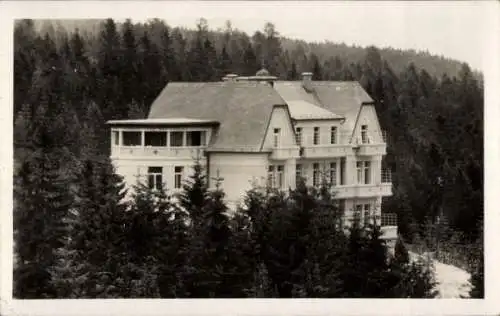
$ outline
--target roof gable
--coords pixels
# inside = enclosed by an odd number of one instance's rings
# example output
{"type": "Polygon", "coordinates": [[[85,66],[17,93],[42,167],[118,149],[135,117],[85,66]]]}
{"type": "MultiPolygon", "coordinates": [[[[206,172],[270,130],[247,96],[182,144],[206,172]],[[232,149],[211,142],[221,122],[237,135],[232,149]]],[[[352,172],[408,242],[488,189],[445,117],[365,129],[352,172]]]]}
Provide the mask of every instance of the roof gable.
{"type": "Polygon", "coordinates": [[[310,92],[306,91],[303,86],[301,81],[279,81],[275,83],[275,88],[284,100],[288,103],[301,100],[308,102],[345,118],[345,126],[349,129],[353,129],[358,114],[363,103],[370,103],[374,101],[361,86],[357,81],[312,81],[308,83],[311,87],[310,92]]]}

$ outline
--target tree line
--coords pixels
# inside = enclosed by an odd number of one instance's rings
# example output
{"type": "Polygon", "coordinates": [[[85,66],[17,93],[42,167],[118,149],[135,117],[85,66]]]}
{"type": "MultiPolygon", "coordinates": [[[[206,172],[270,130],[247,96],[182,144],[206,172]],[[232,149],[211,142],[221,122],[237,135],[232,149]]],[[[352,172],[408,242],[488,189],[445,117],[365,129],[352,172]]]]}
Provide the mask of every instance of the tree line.
{"type": "Polygon", "coordinates": [[[247,193],[244,205],[232,216],[228,215],[223,193],[218,186],[212,191],[207,188],[206,177],[199,163],[194,166],[194,174],[186,181],[181,196],[171,196],[166,189],[156,190],[137,182],[130,199],[124,199],[126,192],[121,178],[114,173],[110,161],[84,160],[75,180],[59,173],[59,166],[50,164],[61,152],[52,147],[53,152],[39,150],[20,166],[15,193],[15,225],[25,229],[16,231],[16,267],[14,273],[14,296],[20,298],[230,298],[379,297],[433,297],[435,284],[431,263],[427,261],[410,262],[408,253],[400,242],[394,257],[388,254],[378,226],[362,227],[357,220],[347,233],[342,224],[342,215],[326,187],[316,190],[301,185],[287,194],[262,188],[254,188],[247,193]]]}
{"type": "MultiPolygon", "coordinates": [[[[278,32],[271,23],[251,36],[228,27],[220,32],[211,31],[203,19],[191,31],[170,27],[160,20],[134,24],[129,19],[120,25],[109,19],[102,22],[97,33],[58,29],[53,32],[39,33],[31,20],[21,20],[14,27],[14,137],[16,249],[21,259],[23,250],[41,259],[52,250],[71,242],[59,240],[69,223],[53,228],[51,222],[57,223],[70,208],[83,200],[77,197],[85,187],[79,178],[85,168],[100,169],[86,164],[108,165],[110,139],[105,120],[146,117],[153,100],[169,81],[218,81],[227,73],[252,75],[263,66],[283,80],[298,80],[301,71],[313,71],[315,80],[358,80],[374,99],[382,128],[389,132],[388,155],[383,163],[393,171],[393,196],[383,202],[384,210],[397,213],[400,231],[407,242],[424,238],[429,225],[434,226],[444,217],[453,237],[463,244],[482,244],[483,180],[483,84],[465,63],[456,77],[446,74],[436,77],[410,63],[398,74],[375,46],[365,49],[365,59],[360,62],[334,56],[326,58],[304,50],[300,45],[285,50],[278,32]],[[47,213],[39,212],[33,192],[38,192],[47,213]],[[46,242],[46,247],[35,247],[46,242]]],[[[107,175],[93,181],[104,182],[115,176],[108,167],[103,167],[107,175]]],[[[110,196],[109,202],[120,214],[119,198],[110,196]]],[[[39,269],[34,261],[25,259],[27,269],[39,269]]],[[[31,283],[44,279],[30,278],[31,283]]],[[[110,230],[103,234],[119,234],[110,230]]],[[[134,262],[124,258],[124,262],[134,262]]]]}

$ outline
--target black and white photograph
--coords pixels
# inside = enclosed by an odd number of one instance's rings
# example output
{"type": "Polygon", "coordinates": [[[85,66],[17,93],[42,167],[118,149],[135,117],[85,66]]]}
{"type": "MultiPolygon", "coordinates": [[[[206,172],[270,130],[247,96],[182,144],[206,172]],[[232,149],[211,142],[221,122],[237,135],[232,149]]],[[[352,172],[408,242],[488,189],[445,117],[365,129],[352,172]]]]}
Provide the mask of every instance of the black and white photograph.
{"type": "MultiPolygon", "coordinates": [[[[26,3],[3,2],[11,50],[6,50],[6,73],[2,72],[2,90],[10,94],[3,97],[5,146],[13,149],[9,155],[2,153],[3,184],[2,202],[2,277],[2,315],[34,315],[41,310],[21,311],[21,304],[71,302],[85,315],[85,301],[104,301],[112,307],[113,300],[126,299],[131,309],[145,298],[170,304],[188,299],[217,299],[209,302],[256,302],[265,298],[284,305],[306,299],[337,304],[350,299],[365,299],[360,313],[384,313],[368,303],[374,300],[414,304],[405,310],[388,309],[384,314],[405,315],[416,311],[415,299],[423,305],[434,302],[485,303],[485,280],[496,262],[485,249],[495,235],[485,236],[485,222],[497,232],[493,217],[486,217],[487,203],[491,213],[499,213],[486,201],[485,178],[499,176],[495,170],[485,172],[485,115],[487,56],[500,53],[497,38],[488,54],[484,52],[494,30],[497,3],[485,1],[414,2],[344,1],[305,2],[251,1],[52,2],[26,3]]],[[[495,143],[495,160],[498,156],[498,137],[491,134],[495,143]]],[[[53,309],[50,313],[71,314],[70,310],[53,309]]],[[[488,300],[496,294],[486,290],[488,300]]]]}

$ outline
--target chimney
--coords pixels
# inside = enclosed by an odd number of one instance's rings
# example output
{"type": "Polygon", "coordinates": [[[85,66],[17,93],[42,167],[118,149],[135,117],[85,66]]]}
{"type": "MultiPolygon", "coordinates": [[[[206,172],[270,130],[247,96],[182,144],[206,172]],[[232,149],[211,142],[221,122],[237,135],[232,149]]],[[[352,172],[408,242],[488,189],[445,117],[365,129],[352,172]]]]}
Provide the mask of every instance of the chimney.
{"type": "Polygon", "coordinates": [[[313,74],[310,72],[304,72],[301,74],[302,80],[302,86],[308,91],[309,91],[313,88],[312,87],[311,83],[313,74]]]}

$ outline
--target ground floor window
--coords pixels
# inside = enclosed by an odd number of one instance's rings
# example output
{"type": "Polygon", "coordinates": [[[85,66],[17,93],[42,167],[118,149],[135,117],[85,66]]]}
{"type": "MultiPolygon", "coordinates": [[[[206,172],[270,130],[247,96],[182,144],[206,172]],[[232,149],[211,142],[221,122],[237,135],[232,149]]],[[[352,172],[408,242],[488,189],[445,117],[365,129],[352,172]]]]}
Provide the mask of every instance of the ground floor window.
{"type": "Polygon", "coordinates": [[[365,225],[369,225],[369,224],[373,223],[373,220],[371,212],[371,208],[370,204],[364,204],[363,207],[363,216],[365,225]]]}
{"type": "Polygon", "coordinates": [[[303,182],[303,174],[302,165],[300,164],[296,164],[296,185],[298,185],[302,180],[303,182]]]}
{"type": "Polygon", "coordinates": [[[174,169],[174,188],[179,189],[182,187],[183,175],[184,171],[184,167],[182,166],[175,166],[174,169]]]}
{"type": "Polygon", "coordinates": [[[313,186],[316,187],[320,185],[320,170],[319,163],[314,163],[313,166],[313,186]]]}
{"type": "Polygon", "coordinates": [[[163,186],[163,168],[161,167],[148,167],[148,185],[150,189],[162,190],[163,186]]]}
{"type": "Polygon", "coordinates": [[[284,184],[284,166],[282,165],[269,165],[268,170],[268,186],[272,188],[283,188],[284,184]]]}

